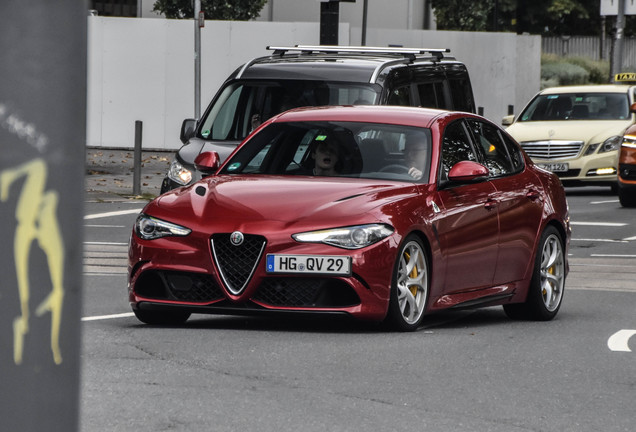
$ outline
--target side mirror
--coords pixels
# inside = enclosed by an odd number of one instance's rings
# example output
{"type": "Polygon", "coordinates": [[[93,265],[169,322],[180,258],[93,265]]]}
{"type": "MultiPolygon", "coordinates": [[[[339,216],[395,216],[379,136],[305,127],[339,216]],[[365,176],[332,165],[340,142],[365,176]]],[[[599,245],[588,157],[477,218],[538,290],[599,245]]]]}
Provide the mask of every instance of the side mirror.
{"type": "Polygon", "coordinates": [[[213,151],[214,152],[202,152],[196,157],[194,161],[194,165],[195,169],[201,172],[206,176],[214,174],[220,166],[220,158],[218,153],[213,151]]]}
{"type": "Polygon", "coordinates": [[[484,166],[476,162],[470,161],[460,161],[451,168],[448,175],[450,181],[458,183],[468,183],[481,180],[488,177],[489,173],[488,169],[484,166]]]}
{"type": "Polygon", "coordinates": [[[195,119],[185,119],[182,124],[180,132],[180,140],[185,144],[188,140],[194,136],[196,128],[197,123],[195,119]]]}
{"type": "Polygon", "coordinates": [[[631,104],[629,109],[630,111],[630,113],[636,113],[636,103],[632,104],[631,104]]]}
{"type": "Polygon", "coordinates": [[[514,121],[514,115],[509,115],[502,118],[502,125],[504,126],[508,126],[512,124],[514,121]]]}

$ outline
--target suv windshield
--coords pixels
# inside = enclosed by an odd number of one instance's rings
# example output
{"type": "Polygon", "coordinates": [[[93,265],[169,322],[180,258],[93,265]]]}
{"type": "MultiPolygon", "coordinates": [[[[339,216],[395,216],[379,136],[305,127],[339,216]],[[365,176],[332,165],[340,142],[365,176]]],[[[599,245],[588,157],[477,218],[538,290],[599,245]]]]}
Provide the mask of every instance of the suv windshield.
{"type": "Polygon", "coordinates": [[[225,87],[216,101],[203,118],[199,134],[200,138],[218,141],[240,141],[262,122],[273,116],[289,109],[304,106],[377,104],[381,90],[380,86],[371,84],[337,83],[318,81],[283,80],[281,81],[237,81],[225,87]]]}
{"type": "Polygon", "coordinates": [[[424,182],[428,181],[430,168],[431,136],[429,129],[381,124],[349,122],[291,122],[289,123],[273,123],[261,131],[243,145],[222,170],[220,174],[291,175],[349,177],[424,182]]]}
{"type": "Polygon", "coordinates": [[[518,121],[522,122],[533,121],[591,120],[624,120],[630,117],[627,93],[566,93],[564,94],[546,94],[537,96],[521,114],[518,121]]]}

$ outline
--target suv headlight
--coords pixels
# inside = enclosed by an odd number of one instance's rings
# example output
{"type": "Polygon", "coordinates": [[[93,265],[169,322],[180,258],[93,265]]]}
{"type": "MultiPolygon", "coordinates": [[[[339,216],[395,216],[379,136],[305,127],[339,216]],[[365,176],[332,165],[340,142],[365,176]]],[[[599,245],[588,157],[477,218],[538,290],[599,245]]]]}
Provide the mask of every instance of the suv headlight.
{"type": "Polygon", "coordinates": [[[599,153],[603,153],[618,150],[620,147],[622,141],[622,137],[620,136],[612,136],[606,140],[602,143],[598,152],[599,153]]]}
{"type": "Polygon", "coordinates": [[[159,219],[147,215],[142,212],[137,218],[135,224],[135,232],[137,236],[145,240],[152,240],[168,236],[187,236],[191,231],[190,229],[159,219]]]}
{"type": "Polygon", "coordinates": [[[168,177],[172,180],[179,184],[183,185],[187,185],[191,182],[193,177],[191,171],[187,169],[175,159],[171,164],[168,173],[168,177]]]}
{"type": "Polygon", "coordinates": [[[357,249],[365,247],[375,243],[391,235],[395,231],[392,227],[382,224],[369,224],[356,226],[336,228],[309,232],[295,234],[291,236],[298,242],[317,243],[322,243],[347,249],[357,249]]]}

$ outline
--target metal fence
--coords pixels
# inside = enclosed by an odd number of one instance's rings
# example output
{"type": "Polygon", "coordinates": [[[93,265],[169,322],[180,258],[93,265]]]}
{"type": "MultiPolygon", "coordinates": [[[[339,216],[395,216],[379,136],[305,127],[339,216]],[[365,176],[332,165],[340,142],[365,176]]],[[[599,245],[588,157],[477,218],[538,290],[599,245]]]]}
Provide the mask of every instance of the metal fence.
{"type": "MultiPolygon", "coordinates": [[[[611,58],[612,40],[608,37],[602,43],[601,38],[594,36],[558,36],[554,37],[542,37],[542,52],[566,56],[577,56],[588,57],[597,60],[609,60],[611,58]]],[[[624,38],[623,71],[636,71],[636,38],[624,38]]]]}

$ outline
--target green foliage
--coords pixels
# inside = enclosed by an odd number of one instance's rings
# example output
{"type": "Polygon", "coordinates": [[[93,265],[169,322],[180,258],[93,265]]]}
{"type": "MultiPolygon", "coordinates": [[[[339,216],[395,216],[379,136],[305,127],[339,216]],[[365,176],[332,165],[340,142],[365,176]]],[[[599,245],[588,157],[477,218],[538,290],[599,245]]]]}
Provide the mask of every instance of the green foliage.
{"type": "MultiPolygon", "coordinates": [[[[240,20],[245,21],[258,17],[267,0],[201,0],[201,9],[204,13],[206,19],[217,20],[240,20]]],[[[164,14],[167,18],[182,19],[189,18],[193,18],[194,12],[192,0],[157,0],[154,4],[153,11],[164,14]]]]}
{"type": "MultiPolygon", "coordinates": [[[[435,11],[438,29],[443,30],[498,31],[550,35],[593,35],[600,34],[599,0],[535,0],[529,1],[507,0],[484,0],[480,1],[468,0],[432,0],[432,4],[435,11]]],[[[630,26],[626,26],[628,33],[630,26]]]]}
{"type": "Polygon", "coordinates": [[[587,84],[589,79],[589,72],[577,65],[564,62],[562,63],[550,63],[542,66],[541,71],[541,86],[543,89],[546,85],[553,86],[556,81],[559,85],[576,85],[587,84]]]}
{"type": "Polygon", "coordinates": [[[598,61],[585,57],[571,56],[573,57],[567,57],[567,62],[581,67],[589,72],[589,84],[607,84],[610,72],[610,66],[608,61],[598,61]]]}
{"type": "Polygon", "coordinates": [[[571,56],[563,57],[553,54],[542,54],[541,59],[541,88],[543,88],[566,85],[593,84],[605,84],[609,83],[609,62],[605,61],[596,61],[588,58],[571,56]]]}

